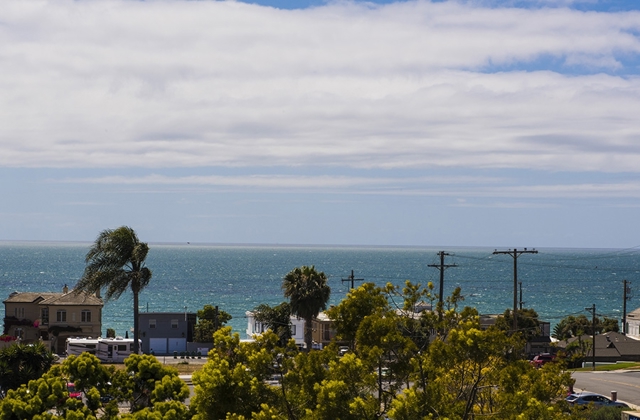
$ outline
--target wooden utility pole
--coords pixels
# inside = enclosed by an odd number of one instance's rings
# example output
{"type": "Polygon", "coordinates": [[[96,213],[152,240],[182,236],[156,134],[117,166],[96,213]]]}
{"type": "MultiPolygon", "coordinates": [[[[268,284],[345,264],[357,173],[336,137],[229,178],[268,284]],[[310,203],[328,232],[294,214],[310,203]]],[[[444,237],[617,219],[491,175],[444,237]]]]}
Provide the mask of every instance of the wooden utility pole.
{"type": "Polygon", "coordinates": [[[536,254],[539,252],[535,249],[531,250],[527,250],[525,247],[524,250],[519,250],[515,249],[506,251],[499,251],[495,250],[492,254],[507,254],[513,257],[514,265],[514,282],[513,291],[514,289],[513,298],[513,314],[512,312],[513,320],[513,333],[517,332],[517,313],[518,305],[517,292],[518,288],[517,273],[517,260],[520,255],[525,254],[536,254]]]}
{"type": "Polygon", "coordinates": [[[596,330],[595,332],[596,326],[596,306],[594,303],[591,308],[585,308],[585,310],[592,312],[592,370],[594,370],[595,372],[596,362],[595,363],[596,354],[595,356],[596,350],[596,330]]]}
{"type": "MultiPolygon", "coordinates": [[[[437,254],[440,258],[440,265],[433,264],[429,264],[428,267],[433,267],[439,269],[440,273],[439,292],[439,302],[441,307],[443,303],[444,285],[444,273],[445,269],[452,267],[456,267],[456,264],[447,264],[449,265],[444,264],[444,260],[445,256],[449,256],[451,254],[441,251],[437,254]]],[[[440,319],[442,319],[442,310],[440,310],[440,319]]]]}
{"type": "Polygon", "coordinates": [[[350,288],[351,289],[355,288],[354,287],[354,282],[357,281],[362,281],[365,279],[361,278],[355,278],[353,269],[352,271],[351,269],[351,275],[346,279],[343,278],[341,281],[344,282],[346,281],[351,283],[350,288]]]}
{"type": "Polygon", "coordinates": [[[519,282],[519,309],[522,311],[524,303],[522,299],[523,296],[522,291],[522,282],[519,282]]]}
{"type": "Polygon", "coordinates": [[[629,302],[631,298],[630,293],[630,284],[627,280],[623,280],[623,303],[622,326],[622,335],[626,335],[627,331],[626,320],[627,307],[626,304],[628,300],[629,302]]]}

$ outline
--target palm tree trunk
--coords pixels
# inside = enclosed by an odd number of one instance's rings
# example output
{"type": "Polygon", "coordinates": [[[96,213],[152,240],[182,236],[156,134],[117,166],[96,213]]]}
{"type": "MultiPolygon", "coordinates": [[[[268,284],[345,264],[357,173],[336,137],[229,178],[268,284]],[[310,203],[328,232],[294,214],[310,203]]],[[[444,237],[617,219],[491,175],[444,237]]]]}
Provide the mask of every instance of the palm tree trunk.
{"type": "Polygon", "coordinates": [[[307,318],[309,319],[305,319],[304,342],[305,340],[306,348],[306,352],[310,352],[312,348],[312,318],[307,318]]]}
{"type": "Polygon", "coordinates": [[[134,340],[133,347],[133,352],[138,355],[139,351],[139,299],[138,292],[134,290],[133,294],[133,298],[134,306],[133,310],[134,318],[134,329],[133,336],[134,340]]]}

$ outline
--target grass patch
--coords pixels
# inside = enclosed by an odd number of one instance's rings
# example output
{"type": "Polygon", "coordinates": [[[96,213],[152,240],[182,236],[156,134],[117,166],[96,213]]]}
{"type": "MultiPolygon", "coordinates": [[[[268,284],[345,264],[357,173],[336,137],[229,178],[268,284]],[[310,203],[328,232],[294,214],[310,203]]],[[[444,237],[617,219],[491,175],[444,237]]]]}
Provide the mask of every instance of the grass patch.
{"type": "Polygon", "coordinates": [[[193,374],[193,373],[202,369],[203,365],[201,364],[177,364],[175,365],[170,365],[171,367],[175,367],[179,374],[184,375],[193,374]]]}
{"type": "MultiPolygon", "coordinates": [[[[623,363],[619,363],[603,365],[596,365],[596,371],[611,371],[627,369],[640,369],[640,363],[634,362],[627,362],[623,363]]],[[[573,371],[593,371],[593,368],[590,366],[582,368],[570,369],[573,371]]]]}
{"type": "MultiPolygon", "coordinates": [[[[204,363],[189,363],[185,361],[174,363],[168,363],[164,365],[168,367],[175,368],[180,375],[190,375],[197,371],[202,370],[204,363]]],[[[119,364],[115,364],[103,363],[106,365],[112,365],[118,370],[124,370],[125,366],[123,363],[119,364]]],[[[162,364],[162,360],[158,360],[161,362],[162,364]]]]}

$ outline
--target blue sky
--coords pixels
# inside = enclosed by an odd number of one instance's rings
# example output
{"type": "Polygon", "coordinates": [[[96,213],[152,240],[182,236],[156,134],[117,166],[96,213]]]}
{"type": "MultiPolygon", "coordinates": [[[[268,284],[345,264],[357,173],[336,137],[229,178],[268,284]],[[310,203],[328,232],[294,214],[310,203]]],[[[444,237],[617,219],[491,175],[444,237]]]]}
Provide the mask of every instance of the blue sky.
{"type": "Polygon", "coordinates": [[[280,1],[234,2],[212,1],[11,1],[3,3],[0,29],[0,240],[92,241],[100,230],[129,224],[148,242],[532,247],[634,247],[640,244],[640,4],[635,1],[526,0],[362,2],[280,1]]]}

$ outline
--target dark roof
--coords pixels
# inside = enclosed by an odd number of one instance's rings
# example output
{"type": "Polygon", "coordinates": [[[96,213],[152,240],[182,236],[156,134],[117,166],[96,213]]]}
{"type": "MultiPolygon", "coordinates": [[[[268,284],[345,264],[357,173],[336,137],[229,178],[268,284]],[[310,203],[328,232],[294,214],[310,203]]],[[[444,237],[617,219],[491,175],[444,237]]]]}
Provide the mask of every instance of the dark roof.
{"type": "MultiPolygon", "coordinates": [[[[595,336],[596,357],[622,357],[635,355],[636,356],[640,355],[640,341],[636,340],[617,332],[608,332],[595,336]]],[[[568,344],[581,340],[591,345],[593,338],[591,335],[584,335],[579,337],[573,337],[569,339],[558,342],[558,347],[566,348],[568,344]]],[[[591,354],[590,347],[587,352],[587,356],[591,354]]]]}

